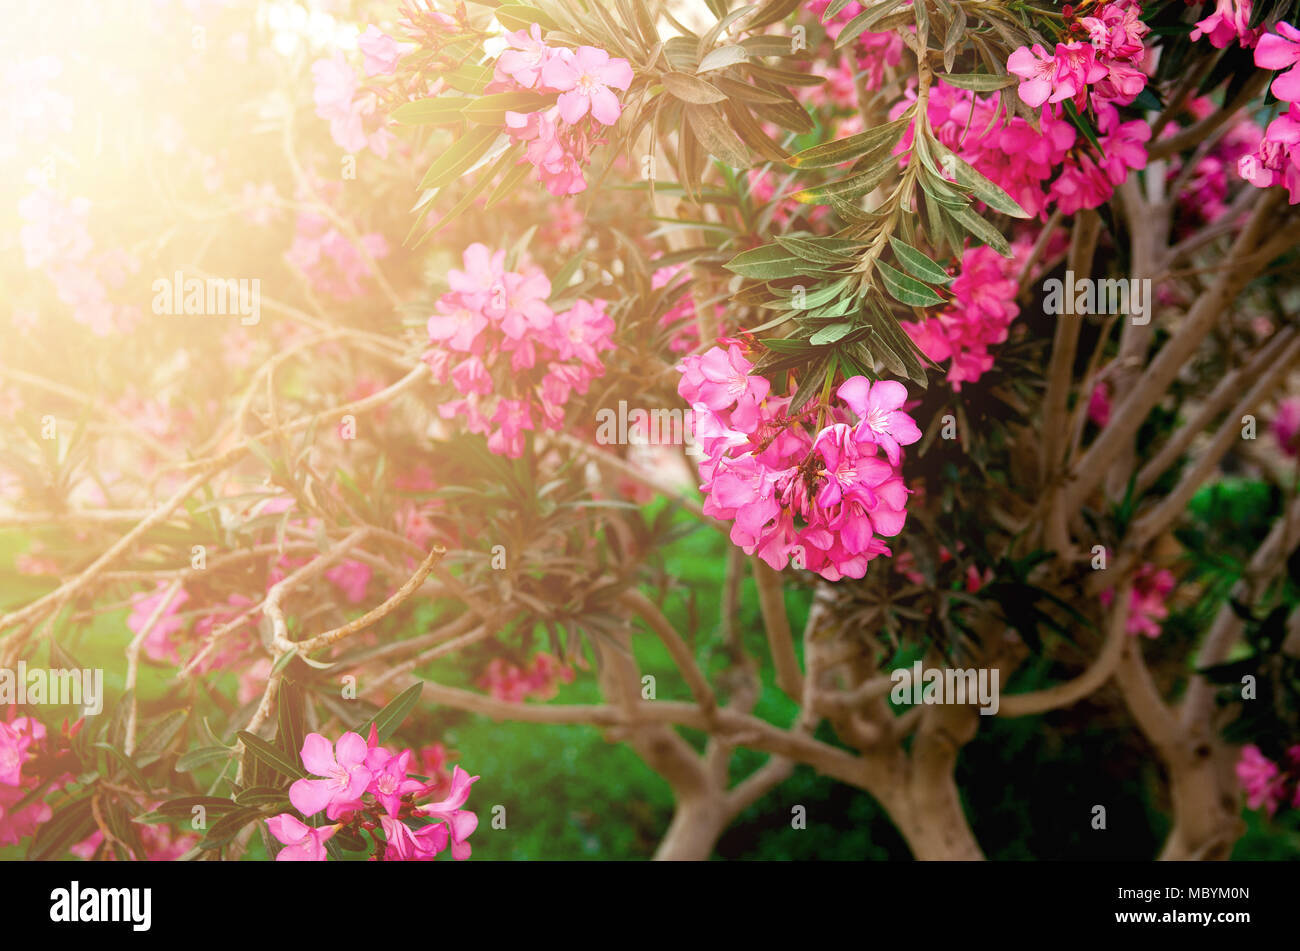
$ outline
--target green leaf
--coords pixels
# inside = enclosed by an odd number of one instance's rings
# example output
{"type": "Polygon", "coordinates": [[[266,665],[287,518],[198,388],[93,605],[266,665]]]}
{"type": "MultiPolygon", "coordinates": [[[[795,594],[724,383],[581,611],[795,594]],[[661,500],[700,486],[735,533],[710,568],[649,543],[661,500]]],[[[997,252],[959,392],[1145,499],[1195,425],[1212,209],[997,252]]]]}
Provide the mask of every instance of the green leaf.
{"type": "Polygon", "coordinates": [[[1075,126],[1100,154],[1102,150],[1096,133],[1087,118],[1079,113],[1072,100],[1063,100],[1066,115],[1075,126]]]}
{"type": "Polygon", "coordinates": [[[791,197],[804,204],[827,204],[832,197],[847,201],[859,198],[879,186],[898,165],[892,156],[887,155],[872,169],[843,179],[794,193],[791,197]]]}
{"type": "Polygon", "coordinates": [[[444,82],[453,89],[474,96],[479,96],[492,80],[495,68],[465,63],[455,70],[441,75],[444,82]]]}
{"type": "Polygon", "coordinates": [[[859,158],[883,147],[892,149],[902,136],[911,120],[910,114],[899,119],[858,134],[809,148],[790,157],[786,162],[790,167],[815,169],[834,167],[859,158]]]}
{"type": "Polygon", "coordinates": [[[748,168],[753,162],[747,149],[726,120],[723,110],[715,104],[705,105],[688,105],[684,108],[691,130],[705,149],[725,164],[733,168],[748,168]]]}
{"type": "Polygon", "coordinates": [[[71,846],[84,839],[95,830],[91,793],[83,793],[79,798],[61,805],[46,822],[39,826],[28,849],[27,856],[28,860],[45,860],[63,855],[71,846]]]}
{"type": "Polygon", "coordinates": [[[401,693],[382,709],[372,720],[368,721],[357,731],[364,737],[368,737],[370,727],[373,723],[377,730],[378,742],[382,743],[394,733],[419,700],[423,687],[423,681],[413,685],[401,693]]]}
{"type": "Polygon", "coordinates": [[[844,27],[835,41],[835,48],[839,49],[850,44],[871,26],[883,18],[903,1],[901,0],[880,0],[849,21],[844,27]]]}
{"type": "Polygon", "coordinates": [[[877,261],[875,266],[886,291],[898,301],[907,305],[925,307],[944,303],[943,299],[927,286],[909,277],[881,261],[877,261]]]}
{"type": "Polygon", "coordinates": [[[188,773],[207,763],[229,758],[232,752],[229,748],[218,746],[200,747],[179,757],[174,768],[176,772],[188,773]]]}
{"type": "Polygon", "coordinates": [[[848,322],[842,322],[829,325],[819,330],[809,337],[809,343],[816,345],[825,345],[835,343],[853,331],[855,324],[848,322]]]}
{"type": "Polygon", "coordinates": [[[943,212],[949,216],[975,238],[992,247],[1005,257],[1013,257],[1008,240],[972,208],[968,205],[958,209],[943,208],[943,212]]]}
{"type": "Polygon", "coordinates": [[[895,254],[906,272],[919,280],[934,284],[946,285],[953,279],[940,266],[919,250],[890,235],[889,240],[895,254]]]}
{"type": "Polygon", "coordinates": [[[535,7],[521,4],[504,4],[496,8],[494,15],[498,22],[508,30],[515,31],[523,30],[527,31],[534,22],[547,31],[560,29],[559,25],[544,11],[535,7]]]}
{"type": "Polygon", "coordinates": [[[710,83],[695,76],[677,72],[666,72],[661,77],[665,90],[678,99],[687,103],[701,105],[721,102],[727,99],[727,95],[710,83]]]}
{"type": "Polygon", "coordinates": [[[804,0],[771,0],[766,4],[745,25],[746,29],[755,30],[782,20],[799,8],[804,0]]]}
{"type": "Polygon", "coordinates": [[[847,242],[842,239],[826,238],[805,238],[794,235],[785,235],[775,237],[779,245],[807,261],[818,264],[832,266],[855,262],[859,253],[865,246],[855,242],[847,242]]]}
{"type": "Polygon", "coordinates": [[[125,752],[110,744],[102,742],[93,743],[94,748],[100,749],[112,754],[113,758],[123,767],[130,776],[132,780],[141,790],[148,792],[151,787],[140,771],[139,768],[125,752]]]}
{"type": "Polygon", "coordinates": [[[482,96],[474,100],[471,104],[464,106],[461,112],[466,119],[478,123],[500,126],[504,124],[506,112],[530,113],[544,110],[554,103],[556,95],[541,95],[536,93],[515,91],[482,96]]]}
{"type": "Polygon", "coordinates": [[[819,274],[823,270],[776,243],[743,252],[723,266],[729,270],[744,277],[760,280],[773,280],[807,274],[819,274]]]}
{"type": "Polygon", "coordinates": [[[239,731],[237,735],[251,754],[257,759],[277,773],[296,779],[308,778],[308,775],[296,761],[288,758],[285,753],[261,738],[246,731],[239,731]]]}
{"type": "Polygon", "coordinates": [[[467,171],[487,153],[500,134],[499,128],[480,126],[471,130],[456,142],[433,162],[420,183],[422,189],[440,187],[452,181],[467,171]]]}
{"type": "Polygon", "coordinates": [[[1007,75],[979,74],[975,73],[961,74],[948,73],[938,77],[940,81],[959,88],[976,92],[990,92],[1011,86],[1018,81],[1016,77],[1007,75]]]}
{"type": "Polygon", "coordinates": [[[393,110],[390,117],[401,125],[451,125],[461,122],[461,110],[474,101],[472,98],[441,96],[404,103],[393,110]]]}
{"type": "Polygon", "coordinates": [[[743,46],[737,45],[727,45],[715,49],[704,56],[696,70],[697,74],[728,67],[746,61],[749,55],[747,50],[743,46]]]}
{"type": "Polygon", "coordinates": [[[1008,194],[1000,187],[989,180],[937,140],[931,140],[929,144],[934,148],[946,173],[954,175],[957,183],[969,191],[976,198],[983,202],[991,209],[1018,218],[1030,218],[1029,214],[1008,194]]]}
{"type": "Polygon", "coordinates": [[[237,809],[219,819],[209,827],[198,847],[205,850],[211,850],[219,848],[231,841],[246,825],[262,817],[262,809],[258,807],[246,807],[237,809]]]}

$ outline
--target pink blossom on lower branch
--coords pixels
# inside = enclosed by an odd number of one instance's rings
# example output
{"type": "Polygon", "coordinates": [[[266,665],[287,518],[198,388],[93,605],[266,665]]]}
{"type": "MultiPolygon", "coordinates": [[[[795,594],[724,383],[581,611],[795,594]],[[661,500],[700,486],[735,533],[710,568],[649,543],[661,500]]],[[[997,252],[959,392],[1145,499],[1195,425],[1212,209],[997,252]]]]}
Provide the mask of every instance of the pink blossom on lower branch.
{"type": "MultiPolygon", "coordinates": [[[[1160,569],[1152,563],[1146,563],[1136,572],[1130,598],[1130,603],[1126,625],[1126,633],[1156,638],[1161,632],[1160,622],[1168,617],[1167,597],[1175,587],[1175,576],[1167,569],[1160,569]]],[[[1108,589],[1099,595],[1103,605],[1109,607],[1114,597],[1114,591],[1108,589]]]]}

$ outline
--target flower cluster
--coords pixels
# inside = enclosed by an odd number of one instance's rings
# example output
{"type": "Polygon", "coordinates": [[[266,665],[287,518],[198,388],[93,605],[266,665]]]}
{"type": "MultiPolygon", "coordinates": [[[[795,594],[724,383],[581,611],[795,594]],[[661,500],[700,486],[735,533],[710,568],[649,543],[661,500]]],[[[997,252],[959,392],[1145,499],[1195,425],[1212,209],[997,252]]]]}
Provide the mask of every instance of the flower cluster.
{"type": "MultiPolygon", "coordinates": [[[[312,211],[302,211],[297,215],[294,240],[285,254],[285,260],[293,267],[302,272],[314,289],[344,301],[362,297],[366,290],[363,281],[373,274],[372,262],[389,254],[388,242],[381,233],[373,232],[360,235],[359,245],[346,235],[326,216],[312,211]]],[[[336,182],[318,182],[312,186],[317,194],[326,201],[333,201],[341,191],[341,184],[336,182]]]]}
{"type": "MultiPolygon", "coordinates": [[[[882,85],[884,68],[899,65],[904,46],[902,38],[894,31],[878,32],[863,32],[854,40],[853,49],[858,68],[864,71],[863,82],[868,90],[878,89],[882,85]]],[[[833,41],[837,39],[845,26],[864,11],[864,5],[855,0],[843,5],[828,21],[823,18],[831,0],[812,0],[807,6],[808,11],[823,20],[827,36],[833,41]]]]}
{"type": "Polygon", "coordinates": [[[1263,809],[1272,817],[1279,805],[1289,799],[1292,808],[1300,809],[1300,744],[1293,745],[1286,751],[1287,769],[1282,769],[1256,746],[1252,744],[1244,747],[1236,768],[1236,775],[1247,796],[1247,806],[1252,809],[1263,809]]]}
{"type": "Polygon", "coordinates": [[[295,781],[288,792],[291,803],[307,819],[324,810],[332,826],[309,826],[289,812],[265,820],[272,835],[284,846],[276,856],[276,861],[325,861],[327,843],[341,828],[370,832],[377,853],[382,844],[384,861],[428,861],[449,848],[457,861],[468,858],[472,850],[468,840],[478,823],[476,814],[463,808],[477,776],[470,776],[458,765],[453,770],[449,791],[441,801],[416,804],[435,790],[434,784],[408,774],[415,753],[409,749],[397,754],[378,744],[376,728],[372,725],[368,740],[353,732],[344,733],[332,747],[327,738],[314,732],[306,736],[301,753],[304,768],[315,777],[295,781]]]}
{"type": "Polygon", "coordinates": [[[48,737],[45,725],[32,717],[15,717],[16,707],[10,705],[8,722],[0,722],[0,847],[12,845],[31,835],[52,816],[52,810],[44,796],[64,788],[74,777],[61,766],[55,741],[75,736],[85,721],[79,720],[69,728],[66,724],[62,737],[48,737]],[[46,793],[32,797],[33,793],[43,787],[46,793]]]}
{"type": "Polygon", "coordinates": [[[705,456],[700,463],[705,514],[733,522],[729,537],[748,554],[756,554],[777,570],[793,560],[795,567],[811,569],[829,580],[864,577],[870,559],[891,553],[880,537],[897,535],[904,525],[907,490],[900,475],[901,447],[916,442],[921,435],[912,418],[900,410],[907,396],[904,385],[888,380],[873,384],[863,377],[849,378],[835,391],[842,405],[825,407],[828,422],[811,434],[804,424],[810,413],[788,416],[789,397],[773,397],[767,379],[757,375],[737,344],[728,341],[726,350],[720,347],[683,359],[678,392],[693,408],[694,435],[705,456]]]}
{"type": "Polygon", "coordinates": [[[565,405],[572,393],[585,394],[591,381],[604,373],[599,353],[613,349],[614,321],[604,312],[604,300],[576,301],[570,309],[557,314],[548,304],[551,283],[539,270],[505,271],[505,251],[492,252],[477,242],[464,251],[464,270],[448,271],[449,292],[440,297],[426,327],[433,347],[424,357],[438,383],[450,381],[461,397],[441,404],[438,411],[443,418],[463,417],[470,432],[487,433],[489,450],[516,459],[524,453],[524,432],[534,430],[538,422],[553,430],[562,429],[565,405]]]}
{"type": "Polygon", "coordinates": [[[19,236],[28,269],[44,271],[53,284],[60,300],[70,308],[73,319],[99,336],[130,329],[141,317],[140,308],[119,305],[110,300],[109,291],[123,286],[128,276],[138,271],[138,262],[121,249],[97,252],[88,228],[90,202],[82,196],[65,202],[49,189],[42,186],[19,200],[18,210],[23,222],[19,236]]]}
{"type": "MultiPolygon", "coordinates": [[[[1076,148],[1077,134],[1072,124],[1051,109],[1043,111],[1037,131],[1022,117],[1013,117],[1003,124],[993,121],[999,110],[996,95],[981,96],[938,81],[931,88],[927,111],[931,128],[945,146],[1016,200],[1031,215],[1044,215],[1054,205],[1066,214],[1102,205],[1131,170],[1144,168],[1150,128],[1144,120],[1120,122],[1118,111],[1111,103],[1097,103],[1097,125],[1102,158],[1100,166],[1088,153],[1076,148]]],[[[890,110],[890,119],[899,118],[916,96],[913,90],[890,110]]],[[[913,131],[909,129],[894,151],[902,155],[910,150],[913,131]]]]}
{"type": "Polygon", "coordinates": [[[967,249],[963,254],[959,273],[952,283],[952,307],[921,322],[902,322],[902,326],[923,353],[936,362],[951,360],[947,376],[955,391],[960,391],[963,382],[975,382],[992,367],[994,359],[987,348],[1007,340],[1009,326],[1020,311],[1015,301],[1018,288],[1015,260],[1004,258],[989,246],[979,245],[967,249]]]}
{"type": "MultiPolygon", "coordinates": [[[[312,67],[314,83],[314,98],[317,116],[329,121],[332,140],[347,153],[357,153],[368,147],[381,158],[387,158],[393,134],[384,127],[384,118],[377,110],[378,101],[375,95],[368,93],[359,94],[357,75],[341,52],[336,52],[333,58],[317,60],[312,67]]],[[[368,73],[382,71],[390,57],[395,67],[397,51],[388,49],[379,39],[368,34],[361,40],[368,73]]]]}
{"type": "Polygon", "coordinates": [[[615,125],[622,113],[622,104],[614,90],[627,91],[634,78],[630,63],[595,47],[583,46],[573,49],[550,47],[543,40],[539,25],[533,23],[529,29],[507,34],[508,47],[497,57],[492,88],[499,90],[528,90],[559,95],[553,106],[533,113],[505,112],[505,130],[514,140],[528,143],[524,157],[538,170],[540,180],[551,194],[559,196],[579,193],[587,188],[583,172],[601,127],[615,125]]]}
{"type": "Polygon", "coordinates": [[[546,652],[539,652],[534,656],[531,665],[525,670],[499,657],[491,660],[477,684],[497,699],[512,702],[521,702],[528,698],[545,701],[554,698],[558,690],[558,683],[572,683],[575,676],[573,668],[546,652]]]}
{"type": "Polygon", "coordinates": [[[1273,119],[1266,128],[1262,139],[1254,150],[1240,157],[1238,171],[1241,177],[1256,187],[1286,186],[1290,204],[1300,204],[1300,30],[1283,21],[1276,24],[1277,33],[1267,33],[1259,37],[1254,53],[1255,64],[1263,68],[1283,71],[1271,82],[1271,92],[1281,101],[1288,103],[1287,111],[1273,119]]]}
{"type": "Polygon", "coordinates": [[[1007,71],[1021,79],[1018,89],[1021,99],[1031,107],[1071,101],[1080,112],[1088,105],[1090,90],[1093,101],[1126,105],[1134,101],[1145,87],[1147,78],[1141,67],[1145,52],[1143,41],[1150,28],[1140,20],[1140,8],[1136,0],[1118,0],[1101,5],[1091,16],[1074,19],[1072,9],[1067,17],[1070,31],[1081,38],[1058,44],[1050,55],[1040,44],[1017,48],[1008,58],[1007,71]]]}
{"type": "MultiPolygon", "coordinates": [[[[1168,569],[1159,569],[1153,563],[1145,563],[1134,575],[1126,626],[1127,633],[1155,638],[1161,633],[1160,621],[1168,617],[1167,599],[1175,586],[1175,578],[1168,569]]],[[[1108,589],[1099,595],[1103,605],[1109,607],[1114,598],[1114,591],[1108,589]]]]}

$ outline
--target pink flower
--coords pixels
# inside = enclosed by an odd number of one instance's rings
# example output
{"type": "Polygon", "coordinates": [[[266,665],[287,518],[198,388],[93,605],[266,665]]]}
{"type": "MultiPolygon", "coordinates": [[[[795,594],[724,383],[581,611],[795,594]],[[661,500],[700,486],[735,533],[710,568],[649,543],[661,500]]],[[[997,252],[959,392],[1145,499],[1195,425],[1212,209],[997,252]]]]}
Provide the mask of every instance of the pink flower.
{"type": "Polygon", "coordinates": [[[1012,52],[1007,61],[1007,71],[1021,78],[1018,90],[1021,99],[1028,105],[1035,108],[1047,101],[1053,92],[1057,66],[1054,58],[1049,56],[1040,44],[1035,44],[1031,47],[1021,47],[1012,52]]]}
{"type": "Polygon", "coordinates": [[[367,755],[366,764],[373,776],[367,791],[374,795],[389,816],[396,817],[403,796],[425,789],[420,781],[406,777],[413,751],[408,749],[395,756],[385,748],[372,745],[367,755]]]}
{"type": "Polygon", "coordinates": [[[1285,778],[1280,776],[1279,768],[1274,762],[1265,757],[1257,746],[1252,744],[1243,747],[1241,758],[1236,765],[1236,775],[1248,797],[1247,804],[1250,809],[1258,809],[1263,807],[1270,816],[1274,814],[1283,797],[1285,782],[1285,778]]]}
{"type": "Polygon", "coordinates": [[[1292,457],[1297,456],[1297,433],[1300,433],[1300,398],[1290,397],[1279,401],[1273,418],[1272,429],[1273,434],[1283,452],[1292,457]]]}
{"type": "Polygon", "coordinates": [[[336,52],[333,58],[316,60],[312,66],[314,85],[313,96],[318,116],[327,119],[349,115],[357,88],[357,81],[354,71],[344,58],[342,52],[336,52]]]}
{"type": "Polygon", "coordinates": [[[414,830],[400,820],[387,814],[381,814],[380,819],[386,843],[384,861],[431,861],[440,852],[446,849],[449,836],[449,828],[441,823],[431,823],[414,830]]]}
{"type": "Polygon", "coordinates": [[[593,118],[605,125],[612,125],[618,121],[622,108],[618,98],[610,87],[626,92],[634,77],[630,64],[625,59],[612,59],[607,52],[595,47],[583,46],[571,52],[560,50],[557,55],[547,61],[542,68],[542,78],[546,85],[561,92],[557,105],[564,121],[572,125],[590,112],[593,118]]]}
{"type": "Polygon", "coordinates": [[[1249,48],[1255,44],[1255,33],[1249,26],[1252,8],[1252,0],[1216,0],[1216,10],[1209,16],[1197,22],[1190,36],[1193,42],[1207,35],[1212,46],[1221,49],[1226,47],[1235,39],[1239,39],[1242,46],[1249,48]]]}
{"type": "Polygon", "coordinates": [[[478,336],[488,325],[487,318],[479,311],[473,309],[458,295],[443,295],[436,303],[437,313],[429,317],[426,326],[430,341],[446,343],[453,351],[471,352],[478,336]]]}
{"type": "Polygon", "coordinates": [[[1260,37],[1254,53],[1255,65],[1269,69],[1286,71],[1274,79],[1271,90],[1278,99],[1289,102],[1300,101],[1300,71],[1295,67],[1300,60],[1300,30],[1286,22],[1276,23],[1277,34],[1267,33],[1260,37]]]}
{"type": "MultiPolygon", "coordinates": [[[[1175,586],[1175,579],[1172,573],[1166,569],[1158,569],[1154,564],[1146,563],[1135,574],[1125,632],[1134,635],[1142,634],[1150,638],[1157,638],[1162,631],[1158,623],[1168,616],[1167,598],[1175,586]]],[[[1103,605],[1108,606],[1114,601],[1114,591],[1108,589],[1099,595],[1103,605]]]]}
{"type": "Polygon", "coordinates": [[[185,627],[185,621],[175,616],[182,605],[190,599],[184,588],[178,588],[170,598],[166,598],[167,584],[160,581],[152,594],[136,594],[131,597],[132,609],[127,621],[128,628],[137,635],[143,632],[149,620],[161,606],[161,611],[156,622],[146,635],[143,644],[146,655],[155,660],[174,662],[178,659],[177,647],[172,638],[185,627]]]}
{"type": "Polygon", "coordinates": [[[1119,124],[1117,110],[1108,104],[1103,104],[1099,109],[1099,130],[1106,134],[1100,140],[1102,155],[1101,166],[1112,184],[1118,186],[1126,180],[1129,171],[1143,169],[1147,163],[1147,152],[1146,143],[1150,140],[1151,129],[1144,120],[1135,120],[1119,124]]]}
{"type": "Polygon", "coordinates": [[[386,75],[394,73],[399,59],[414,48],[411,44],[401,44],[372,24],[357,38],[358,46],[365,58],[364,67],[367,76],[386,75]]]}
{"type": "Polygon", "coordinates": [[[369,583],[374,572],[370,565],[354,559],[347,559],[325,572],[325,577],[339,588],[347,601],[354,604],[364,601],[369,583]]]}
{"type": "Polygon", "coordinates": [[[451,849],[453,858],[458,861],[468,858],[472,852],[468,839],[477,826],[478,820],[474,813],[463,808],[468,799],[471,785],[478,780],[479,776],[470,776],[458,764],[453,771],[450,791],[444,800],[415,807],[415,812],[442,820],[447,823],[452,842],[451,849]]]}
{"type": "Polygon", "coordinates": [[[1109,421],[1112,407],[1111,402],[1109,385],[1104,381],[1099,381],[1093,388],[1090,395],[1088,407],[1088,417],[1097,427],[1105,427],[1109,421]]]}
{"type": "Polygon", "coordinates": [[[556,52],[546,45],[542,38],[539,25],[533,23],[526,32],[522,30],[506,34],[510,47],[503,51],[498,58],[494,73],[494,81],[499,82],[512,81],[522,88],[531,89],[535,87],[545,65],[556,52]]]}
{"type": "Polygon", "coordinates": [[[917,442],[922,435],[912,418],[900,410],[907,398],[907,389],[897,381],[879,381],[873,385],[865,377],[857,376],[846,381],[837,389],[837,394],[861,420],[854,432],[856,440],[875,443],[885,450],[891,466],[899,466],[901,447],[917,442]]]}
{"type": "Polygon", "coordinates": [[[285,846],[276,856],[276,861],[326,861],[327,856],[325,844],[338,830],[338,825],[315,828],[307,826],[291,814],[283,813],[266,820],[270,832],[274,838],[285,846]]]}
{"type": "Polygon", "coordinates": [[[307,734],[301,753],[304,766],[310,773],[324,779],[299,779],[290,786],[290,801],[303,815],[310,816],[329,807],[328,818],[337,819],[337,808],[356,803],[374,777],[365,764],[368,752],[367,742],[355,732],[346,732],[339,739],[333,751],[326,738],[316,733],[307,734]]]}

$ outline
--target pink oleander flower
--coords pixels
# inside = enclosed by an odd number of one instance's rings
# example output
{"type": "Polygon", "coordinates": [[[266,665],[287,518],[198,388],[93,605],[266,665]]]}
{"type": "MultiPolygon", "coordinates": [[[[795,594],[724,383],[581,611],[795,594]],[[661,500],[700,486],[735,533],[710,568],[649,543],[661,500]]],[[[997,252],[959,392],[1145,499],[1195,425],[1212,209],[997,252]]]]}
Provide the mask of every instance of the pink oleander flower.
{"type": "Polygon", "coordinates": [[[413,44],[400,43],[371,23],[358,38],[357,43],[364,57],[364,67],[366,76],[389,75],[395,72],[397,64],[401,57],[415,48],[413,44]]]}
{"type": "Polygon", "coordinates": [[[285,846],[276,856],[276,861],[326,861],[327,855],[325,844],[338,830],[338,825],[315,828],[306,825],[288,812],[266,819],[268,829],[273,837],[285,846]]]}
{"type": "Polygon", "coordinates": [[[1118,186],[1127,179],[1129,171],[1144,169],[1147,164],[1147,146],[1151,133],[1149,125],[1142,119],[1119,123],[1118,112],[1113,105],[1104,102],[1098,106],[1098,129],[1103,134],[1100,140],[1102,156],[1101,167],[1112,185],[1118,186]]]}
{"type": "Polygon", "coordinates": [[[1109,384],[1104,381],[1100,381],[1094,385],[1091,392],[1087,411],[1089,419],[1098,427],[1105,427],[1109,421],[1112,408],[1109,384]]]}
{"type": "Polygon", "coordinates": [[[344,809],[356,803],[372,781],[372,772],[365,766],[369,750],[366,741],[355,732],[345,732],[332,750],[326,737],[316,733],[307,734],[301,753],[303,764],[309,773],[324,778],[318,779],[299,779],[291,785],[289,793],[290,802],[305,816],[311,816],[326,808],[328,818],[337,819],[344,809]]]}
{"type": "Polygon", "coordinates": [[[1283,799],[1286,780],[1275,763],[1263,755],[1257,746],[1251,744],[1243,747],[1241,757],[1236,766],[1236,774],[1243,789],[1247,794],[1247,806],[1252,809],[1264,808],[1268,815],[1272,816],[1283,799]]]}
{"type": "MultiPolygon", "coordinates": [[[[1099,57],[1103,57],[1107,60],[1138,60],[1144,52],[1143,40],[1149,32],[1149,28],[1140,18],[1140,9],[1136,4],[1108,3],[1097,9],[1096,15],[1081,18],[1079,22],[1087,30],[1091,42],[1099,57]]],[[[1251,0],[1243,0],[1248,5],[1251,0]]]]}
{"type": "Polygon", "coordinates": [[[455,860],[460,861],[469,858],[472,850],[468,838],[477,827],[478,821],[476,814],[463,808],[468,800],[470,788],[480,777],[470,775],[458,765],[453,770],[451,788],[445,800],[414,807],[416,813],[444,821],[450,834],[452,855],[455,860]]]}
{"type": "Polygon", "coordinates": [[[544,63],[542,70],[542,78],[547,87],[562,91],[557,104],[564,121],[572,125],[589,113],[597,121],[606,126],[616,124],[621,114],[622,107],[617,95],[610,88],[626,91],[635,77],[628,60],[611,58],[607,52],[596,47],[582,46],[571,52],[563,49],[544,63]]]}
{"type": "Polygon", "coordinates": [[[854,377],[842,384],[836,394],[861,418],[853,437],[860,442],[872,442],[884,449],[892,467],[900,464],[900,447],[917,442],[922,434],[911,417],[900,410],[907,398],[906,388],[896,381],[882,381],[872,384],[863,377],[854,377]]]}
{"type": "Polygon", "coordinates": [[[324,574],[327,580],[336,585],[349,603],[356,604],[365,600],[366,592],[374,571],[369,564],[353,559],[347,559],[327,570],[324,574]]]}
{"type": "Polygon", "coordinates": [[[1204,36],[1208,37],[1212,46],[1221,49],[1226,47],[1235,40],[1239,40],[1242,47],[1254,47],[1257,33],[1249,28],[1252,9],[1252,0],[1216,0],[1215,11],[1209,16],[1197,22],[1190,36],[1193,42],[1204,36]]]}
{"type": "Polygon", "coordinates": [[[494,82],[512,81],[522,88],[531,89],[537,85],[544,66],[558,52],[545,44],[541,36],[540,25],[533,23],[527,31],[522,30],[506,34],[509,47],[498,56],[494,74],[494,82]]]}
{"type": "Polygon", "coordinates": [[[1260,37],[1255,48],[1254,57],[1256,65],[1271,70],[1286,70],[1274,79],[1270,89],[1278,99],[1289,102],[1300,101],[1300,71],[1295,64],[1300,63],[1300,30],[1285,21],[1275,24],[1278,33],[1266,33],[1260,37]]]}
{"type": "Polygon", "coordinates": [[[158,661],[177,662],[178,652],[173,638],[185,628],[185,621],[175,615],[189,599],[188,592],[179,587],[173,595],[167,596],[168,585],[160,581],[152,594],[134,594],[131,599],[132,608],[126,623],[130,630],[137,635],[143,633],[149,621],[161,607],[157,620],[145,636],[142,646],[147,656],[158,661]]]}
{"type": "MultiPolygon", "coordinates": [[[[1162,631],[1158,622],[1168,617],[1167,597],[1174,589],[1176,583],[1173,574],[1168,569],[1158,569],[1154,564],[1146,563],[1136,572],[1130,598],[1130,604],[1126,625],[1126,632],[1132,635],[1144,635],[1150,638],[1157,638],[1162,631]]],[[[1114,590],[1106,590],[1100,596],[1103,605],[1109,607],[1114,598],[1114,590]]]]}
{"type": "Polygon", "coordinates": [[[432,861],[438,853],[446,849],[450,834],[448,826],[437,822],[427,824],[417,829],[412,829],[404,822],[385,813],[379,817],[386,844],[384,861],[432,861]]]}
{"type": "Polygon", "coordinates": [[[383,807],[388,816],[396,818],[403,797],[426,788],[422,782],[406,776],[414,752],[408,749],[397,755],[373,743],[373,726],[372,739],[365,764],[373,776],[367,789],[383,807]]]}
{"type": "Polygon", "coordinates": [[[1278,402],[1272,424],[1272,432],[1282,451],[1289,456],[1295,457],[1297,453],[1297,433],[1300,433],[1300,398],[1288,397],[1278,402]]]}
{"type": "Polygon", "coordinates": [[[1079,100],[1085,93],[1087,85],[1107,77],[1107,68],[1097,62],[1094,47],[1077,42],[1057,44],[1054,55],[1049,57],[1041,45],[1035,44],[1031,47],[1021,47],[1011,53],[1007,63],[1007,70],[1022,79],[1018,90],[1023,102],[1036,108],[1046,102],[1054,103],[1069,99],[1079,100]]]}

